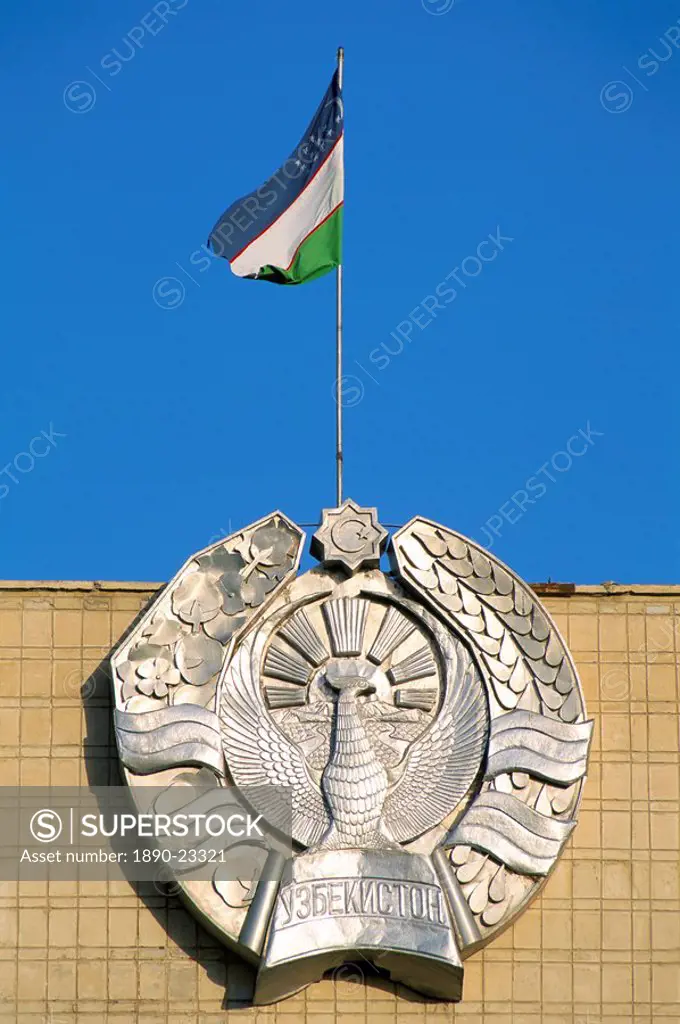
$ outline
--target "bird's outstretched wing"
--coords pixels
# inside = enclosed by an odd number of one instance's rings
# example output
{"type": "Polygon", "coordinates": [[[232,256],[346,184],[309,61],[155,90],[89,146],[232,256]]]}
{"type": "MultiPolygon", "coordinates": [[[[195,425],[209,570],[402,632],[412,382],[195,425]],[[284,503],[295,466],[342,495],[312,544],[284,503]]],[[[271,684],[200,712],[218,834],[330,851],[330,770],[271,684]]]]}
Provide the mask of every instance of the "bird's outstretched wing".
{"type": "Polygon", "coordinates": [[[383,819],[395,841],[404,842],[414,838],[442,822],[469,790],[482,764],[487,734],[488,712],[482,682],[472,663],[465,665],[458,651],[448,677],[445,697],[440,712],[427,730],[412,745],[405,755],[404,769],[399,781],[385,799],[383,819]]]}
{"type": "Polygon", "coordinates": [[[222,738],[228,767],[236,784],[246,791],[246,797],[268,822],[307,847],[316,844],[330,825],[330,816],[320,789],[310,776],[301,751],[278,727],[264,704],[253,660],[253,640],[251,636],[240,646],[224,679],[221,702],[222,738]]]}
{"type": "Polygon", "coordinates": [[[361,718],[374,753],[386,768],[396,768],[402,760],[407,744],[417,739],[423,732],[429,723],[429,717],[425,712],[414,709],[399,709],[385,701],[377,700],[370,700],[360,705],[361,718]]]}
{"type": "Polygon", "coordinates": [[[316,770],[323,770],[328,762],[331,754],[332,720],[333,714],[331,705],[322,700],[299,708],[294,708],[287,712],[279,721],[288,737],[300,747],[307,765],[316,770]]]}

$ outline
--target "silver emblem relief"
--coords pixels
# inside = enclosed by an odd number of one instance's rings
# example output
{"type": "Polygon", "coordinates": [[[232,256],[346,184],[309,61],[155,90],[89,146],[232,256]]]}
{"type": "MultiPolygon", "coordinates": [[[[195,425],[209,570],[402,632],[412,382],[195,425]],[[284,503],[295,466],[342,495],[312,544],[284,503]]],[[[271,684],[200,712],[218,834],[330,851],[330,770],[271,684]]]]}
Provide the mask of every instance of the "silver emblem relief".
{"type": "Polygon", "coordinates": [[[304,533],[282,515],[276,513],[192,557],[159,596],[112,658],[115,702],[116,737],[123,766],[139,774],[158,772],[172,763],[206,765],[224,773],[215,703],[218,677],[234,641],[255,614],[298,567],[304,533]],[[174,754],[169,759],[166,752],[172,745],[174,754]]]}
{"type": "Polygon", "coordinates": [[[267,1004],[298,990],[341,962],[363,957],[426,995],[461,999],[464,958],[512,921],[539,890],[576,824],[592,729],[571,658],[552,620],[529,589],[510,570],[472,542],[429,520],[415,519],[392,537],[390,573],[379,568],[387,536],[375,511],[350,502],[325,512],[311,547],[321,566],[296,576],[304,535],[279,512],[189,560],[114,656],[116,733],[128,783],[157,773],[209,773],[219,787],[248,787],[254,807],[274,829],[291,831],[295,855],[277,868],[279,881],[250,886],[223,881],[218,870],[212,882],[179,883],[184,897],[212,927],[259,968],[254,1001],[267,1004]],[[267,795],[278,784],[291,795],[289,812],[267,795]]]}
{"type": "Polygon", "coordinates": [[[327,566],[341,566],[350,573],[362,567],[369,568],[377,567],[387,539],[387,531],[379,524],[376,508],[361,508],[349,498],[338,509],[324,509],[321,527],[313,536],[311,550],[313,555],[327,566]]]}
{"type": "Polygon", "coordinates": [[[586,769],[593,722],[586,721],[582,694],[572,659],[554,623],[527,586],[502,564],[470,540],[427,520],[417,518],[396,534],[391,552],[396,570],[430,607],[436,608],[469,643],[487,680],[491,722],[484,780],[462,819],[450,830],[443,847],[477,926],[480,944],[511,921],[536,894],[574,828],[586,769]]]}

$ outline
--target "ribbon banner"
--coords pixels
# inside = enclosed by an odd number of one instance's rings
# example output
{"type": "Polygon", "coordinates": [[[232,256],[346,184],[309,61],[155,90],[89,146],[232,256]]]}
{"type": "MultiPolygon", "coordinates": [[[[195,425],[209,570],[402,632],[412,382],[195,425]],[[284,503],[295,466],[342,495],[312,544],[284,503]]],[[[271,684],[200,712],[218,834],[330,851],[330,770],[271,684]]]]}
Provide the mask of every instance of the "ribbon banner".
{"type": "Polygon", "coordinates": [[[546,875],[550,869],[576,824],[574,820],[563,821],[549,818],[530,807],[511,794],[490,791],[480,795],[473,806],[452,834],[452,841],[456,844],[478,847],[518,873],[530,875],[546,875]]]}
{"type": "Polygon", "coordinates": [[[485,778],[492,779],[501,774],[517,771],[524,772],[550,783],[563,786],[570,785],[582,778],[587,769],[587,756],[593,728],[593,720],[575,724],[568,724],[542,715],[526,711],[515,711],[492,721],[487,766],[485,778]]]}

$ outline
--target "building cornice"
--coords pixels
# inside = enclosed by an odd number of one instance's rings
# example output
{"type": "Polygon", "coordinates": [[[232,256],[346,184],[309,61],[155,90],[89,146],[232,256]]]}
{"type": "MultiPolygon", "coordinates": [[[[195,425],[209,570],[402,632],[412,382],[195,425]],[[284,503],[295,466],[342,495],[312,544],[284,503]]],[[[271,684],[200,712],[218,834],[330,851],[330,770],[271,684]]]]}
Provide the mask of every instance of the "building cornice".
{"type": "MultiPolygon", "coordinates": [[[[576,595],[605,596],[647,596],[656,598],[661,596],[680,597],[680,584],[627,584],[611,582],[605,582],[601,584],[581,584],[554,582],[536,582],[529,585],[536,594],[543,597],[568,597],[576,595]]],[[[131,581],[27,580],[0,580],[0,592],[24,591],[99,592],[113,592],[154,593],[166,586],[164,582],[131,581]]]]}

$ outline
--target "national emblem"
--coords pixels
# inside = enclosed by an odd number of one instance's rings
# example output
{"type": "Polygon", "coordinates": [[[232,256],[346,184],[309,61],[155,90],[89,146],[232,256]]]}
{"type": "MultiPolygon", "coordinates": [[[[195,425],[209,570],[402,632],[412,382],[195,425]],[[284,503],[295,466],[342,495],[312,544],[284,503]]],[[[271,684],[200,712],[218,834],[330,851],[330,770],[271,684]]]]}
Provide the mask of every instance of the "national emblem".
{"type": "Polygon", "coordinates": [[[325,511],[311,548],[322,565],[296,576],[304,534],[279,512],[193,557],[158,598],[113,656],[116,732],[127,781],[133,788],[144,776],[162,772],[163,783],[209,776],[220,789],[240,788],[271,828],[291,836],[293,856],[268,855],[275,875],[237,892],[217,870],[212,881],[177,881],[184,899],[203,920],[258,968],[255,1002],[267,1004],[292,993],[346,960],[362,957],[420,992],[454,1000],[462,998],[463,959],[507,926],[540,890],[576,823],[592,730],[572,660],[552,620],[526,585],[478,545],[434,522],[416,518],[392,536],[390,573],[379,568],[387,535],[373,510],[349,502],[325,511]],[[271,798],[277,785],[289,792],[289,805],[271,798]]]}

